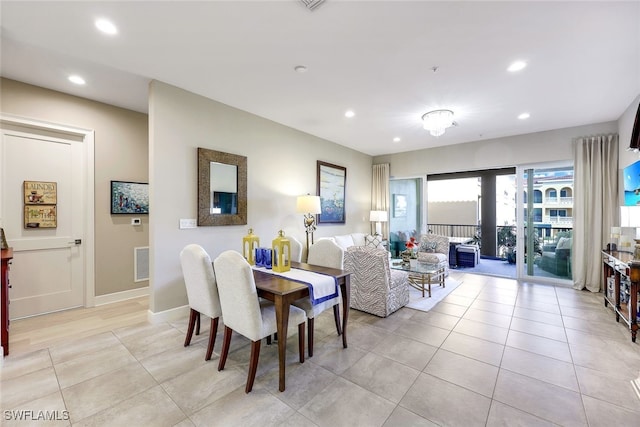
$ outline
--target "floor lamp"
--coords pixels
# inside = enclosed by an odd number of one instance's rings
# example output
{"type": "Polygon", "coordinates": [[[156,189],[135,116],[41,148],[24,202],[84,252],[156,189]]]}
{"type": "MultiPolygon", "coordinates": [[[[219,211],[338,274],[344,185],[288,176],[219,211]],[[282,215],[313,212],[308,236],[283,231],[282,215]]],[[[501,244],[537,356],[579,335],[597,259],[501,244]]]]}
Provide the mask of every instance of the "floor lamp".
{"type": "Polygon", "coordinates": [[[306,259],[308,259],[309,246],[309,238],[311,235],[311,244],[313,244],[313,234],[316,228],[316,220],[314,215],[321,213],[321,205],[319,196],[314,196],[307,194],[309,195],[299,196],[297,199],[296,209],[297,213],[304,214],[304,224],[306,231],[306,259]]]}

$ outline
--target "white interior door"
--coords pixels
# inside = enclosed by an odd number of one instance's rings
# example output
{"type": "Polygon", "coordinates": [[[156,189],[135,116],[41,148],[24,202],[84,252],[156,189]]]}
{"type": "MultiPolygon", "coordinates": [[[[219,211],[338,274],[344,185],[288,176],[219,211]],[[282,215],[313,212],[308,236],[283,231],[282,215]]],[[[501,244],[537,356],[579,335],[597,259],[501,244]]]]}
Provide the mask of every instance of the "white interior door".
{"type": "MultiPolygon", "coordinates": [[[[3,129],[0,156],[2,201],[0,207],[2,223],[9,245],[13,247],[14,257],[11,270],[10,311],[9,316],[13,319],[76,307],[85,305],[85,250],[83,244],[85,219],[85,196],[84,192],[86,160],[83,154],[83,137],[62,135],[56,136],[50,132],[28,132],[3,129]],[[56,228],[26,228],[24,181],[55,182],[57,187],[56,228]]],[[[50,207],[36,207],[36,212],[30,214],[50,217],[50,207]]]]}

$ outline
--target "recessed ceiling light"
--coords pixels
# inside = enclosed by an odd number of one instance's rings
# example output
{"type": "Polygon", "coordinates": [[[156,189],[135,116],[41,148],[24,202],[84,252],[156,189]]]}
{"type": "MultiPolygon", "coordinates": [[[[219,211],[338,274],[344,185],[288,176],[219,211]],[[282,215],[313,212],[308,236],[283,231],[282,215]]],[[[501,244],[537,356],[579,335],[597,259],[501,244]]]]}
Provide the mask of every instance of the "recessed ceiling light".
{"type": "Polygon", "coordinates": [[[299,65],[294,67],[294,70],[299,73],[305,73],[307,71],[307,67],[303,65],[299,65]]]}
{"type": "Polygon", "coordinates": [[[519,115],[518,114],[518,119],[522,120],[527,119],[531,116],[530,115],[529,113],[523,113],[519,115]]]}
{"type": "Polygon", "coordinates": [[[527,66],[527,63],[523,61],[516,61],[514,62],[506,69],[510,72],[514,72],[519,71],[523,69],[527,66]]]}
{"type": "Polygon", "coordinates": [[[354,111],[350,110],[347,110],[345,113],[345,117],[350,118],[354,117],[355,115],[354,111]]]}
{"type": "Polygon", "coordinates": [[[394,137],[393,140],[393,142],[397,142],[396,143],[401,141],[402,140],[398,137],[394,137]]]}
{"type": "Polygon", "coordinates": [[[83,85],[86,83],[84,79],[81,77],[77,75],[72,75],[68,77],[68,80],[73,83],[79,85],[83,85]]]}
{"type": "Polygon", "coordinates": [[[117,34],[118,31],[115,25],[111,22],[105,19],[99,19],[95,21],[95,26],[102,32],[106,34],[113,35],[117,34]]]}

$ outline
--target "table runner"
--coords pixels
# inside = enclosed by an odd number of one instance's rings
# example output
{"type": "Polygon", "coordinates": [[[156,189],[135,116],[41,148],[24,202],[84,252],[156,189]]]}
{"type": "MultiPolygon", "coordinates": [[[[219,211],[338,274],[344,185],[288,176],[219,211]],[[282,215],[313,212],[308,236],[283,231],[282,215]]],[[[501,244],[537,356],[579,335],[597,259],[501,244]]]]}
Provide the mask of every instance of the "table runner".
{"type": "Polygon", "coordinates": [[[274,272],[273,270],[262,267],[252,266],[253,269],[270,274],[281,276],[289,280],[304,284],[309,287],[310,291],[309,293],[312,304],[315,305],[338,296],[338,287],[337,278],[324,274],[293,268],[286,272],[274,272]]]}

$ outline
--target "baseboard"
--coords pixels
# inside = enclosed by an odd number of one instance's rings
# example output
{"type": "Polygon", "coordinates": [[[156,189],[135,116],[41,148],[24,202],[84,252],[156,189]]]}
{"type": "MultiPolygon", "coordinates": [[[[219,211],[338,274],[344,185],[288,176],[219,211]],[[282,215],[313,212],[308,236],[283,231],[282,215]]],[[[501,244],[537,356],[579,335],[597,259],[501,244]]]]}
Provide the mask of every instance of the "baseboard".
{"type": "Polygon", "coordinates": [[[95,296],[94,300],[95,302],[95,306],[98,306],[123,301],[143,296],[149,296],[149,286],[146,287],[138,288],[130,290],[108,294],[99,296],[95,296]]]}
{"type": "Polygon", "coordinates": [[[153,312],[149,310],[147,313],[147,318],[149,322],[153,324],[157,324],[165,322],[170,322],[178,320],[183,319],[189,315],[189,311],[190,309],[188,305],[183,305],[185,306],[178,307],[163,311],[159,312],[153,312]]]}

